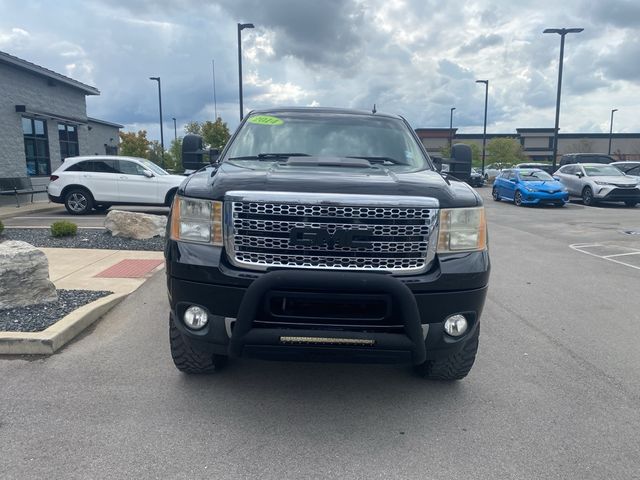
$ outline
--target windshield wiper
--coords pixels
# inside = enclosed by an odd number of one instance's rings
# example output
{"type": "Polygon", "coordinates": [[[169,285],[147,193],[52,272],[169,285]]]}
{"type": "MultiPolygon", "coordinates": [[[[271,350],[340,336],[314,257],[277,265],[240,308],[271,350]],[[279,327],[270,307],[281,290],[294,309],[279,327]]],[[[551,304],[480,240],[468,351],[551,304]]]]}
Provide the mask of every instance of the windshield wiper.
{"type": "Polygon", "coordinates": [[[381,164],[388,163],[400,165],[407,165],[405,163],[393,158],[384,156],[346,156],[346,158],[352,158],[363,159],[367,160],[371,163],[376,163],[381,164]]]}
{"type": "Polygon", "coordinates": [[[274,153],[260,153],[256,155],[232,157],[228,160],[266,160],[284,158],[297,157],[301,157],[310,156],[309,154],[303,153],[274,153]]]}

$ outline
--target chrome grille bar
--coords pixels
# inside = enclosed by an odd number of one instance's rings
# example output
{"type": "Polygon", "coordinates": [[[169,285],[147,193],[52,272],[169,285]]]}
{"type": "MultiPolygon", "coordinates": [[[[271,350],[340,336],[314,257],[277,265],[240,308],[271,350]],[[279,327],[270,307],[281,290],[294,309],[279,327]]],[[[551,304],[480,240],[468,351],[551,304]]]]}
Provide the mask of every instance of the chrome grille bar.
{"type": "Polygon", "coordinates": [[[437,238],[438,203],[436,199],[425,197],[404,197],[373,195],[349,195],[305,193],[232,191],[225,196],[225,246],[230,263],[240,267],[258,270],[265,270],[272,267],[358,270],[367,271],[385,271],[398,274],[420,273],[428,268],[435,255],[435,242],[437,238]]]}

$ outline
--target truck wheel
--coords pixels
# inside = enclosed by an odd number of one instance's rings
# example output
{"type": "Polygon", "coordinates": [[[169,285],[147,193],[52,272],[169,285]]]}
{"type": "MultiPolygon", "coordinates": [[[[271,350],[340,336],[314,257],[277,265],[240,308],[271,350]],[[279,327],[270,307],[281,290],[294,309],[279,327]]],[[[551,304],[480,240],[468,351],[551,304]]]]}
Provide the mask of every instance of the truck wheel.
{"type": "Polygon", "coordinates": [[[227,362],[227,356],[208,354],[197,351],[191,348],[184,340],[182,335],[175,325],[173,318],[170,317],[170,327],[169,331],[171,355],[175,365],[180,371],[190,374],[197,374],[210,373],[220,370],[227,362]]]}
{"type": "Polygon", "coordinates": [[[433,360],[429,360],[415,367],[416,372],[421,376],[429,379],[440,380],[458,380],[464,378],[470,371],[474,363],[479,343],[479,334],[480,326],[478,325],[474,334],[467,341],[463,348],[458,352],[442,359],[433,360]]]}

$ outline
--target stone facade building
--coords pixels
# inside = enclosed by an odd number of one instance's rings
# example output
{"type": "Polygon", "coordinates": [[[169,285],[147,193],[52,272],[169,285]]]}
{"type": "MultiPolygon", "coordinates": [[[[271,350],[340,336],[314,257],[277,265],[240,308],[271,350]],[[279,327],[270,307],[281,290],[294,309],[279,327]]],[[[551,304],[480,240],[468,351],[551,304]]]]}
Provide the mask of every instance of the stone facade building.
{"type": "Polygon", "coordinates": [[[67,156],[117,153],[119,139],[118,132],[121,125],[88,118],[86,110],[86,95],[100,95],[99,89],[0,51],[0,178],[11,177],[31,177],[34,186],[47,184],[50,173],[58,167],[67,156]]]}

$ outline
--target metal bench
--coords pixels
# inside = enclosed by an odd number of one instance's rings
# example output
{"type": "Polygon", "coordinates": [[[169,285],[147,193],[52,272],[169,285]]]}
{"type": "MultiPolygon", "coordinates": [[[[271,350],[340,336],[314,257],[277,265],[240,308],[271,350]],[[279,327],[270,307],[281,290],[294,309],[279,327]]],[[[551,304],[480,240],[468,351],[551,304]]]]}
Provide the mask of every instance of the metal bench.
{"type": "Polygon", "coordinates": [[[45,186],[34,187],[30,177],[9,177],[1,178],[0,176],[0,195],[11,195],[15,196],[16,206],[20,207],[19,198],[19,194],[31,194],[31,202],[33,202],[33,196],[37,193],[45,193],[47,190],[45,186]]]}

